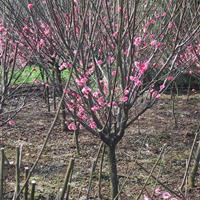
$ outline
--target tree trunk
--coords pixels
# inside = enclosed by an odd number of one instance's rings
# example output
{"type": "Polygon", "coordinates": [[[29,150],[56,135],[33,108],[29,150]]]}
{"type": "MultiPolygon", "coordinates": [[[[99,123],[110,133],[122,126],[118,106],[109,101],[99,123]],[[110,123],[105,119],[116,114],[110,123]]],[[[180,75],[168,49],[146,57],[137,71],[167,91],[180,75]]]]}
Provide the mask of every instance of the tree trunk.
{"type": "MultiPolygon", "coordinates": [[[[66,116],[65,105],[66,107],[65,102],[63,99],[61,106],[61,113],[62,117],[61,122],[63,131],[67,132],[68,130],[66,123],[65,123],[67,115],[66,116]]],[[[58,68],[57,66],[56,70],[56,74],[58,83],[59,95],[61,97],[63,92],[63,88],[62,83],[61,73],[59,69],[58,68]]]]}
{"type": "MultiPolygon", "coordinates": [[[[117,166],[115,150],[116,152],[116,146],[108,146],[108,159],[109,165],[110,181],[111,196],[111,200],[114,200],[118,193],[118,183],[117,166]]],[[[115,199],[117,200],[117,198],[115,199]]]]}

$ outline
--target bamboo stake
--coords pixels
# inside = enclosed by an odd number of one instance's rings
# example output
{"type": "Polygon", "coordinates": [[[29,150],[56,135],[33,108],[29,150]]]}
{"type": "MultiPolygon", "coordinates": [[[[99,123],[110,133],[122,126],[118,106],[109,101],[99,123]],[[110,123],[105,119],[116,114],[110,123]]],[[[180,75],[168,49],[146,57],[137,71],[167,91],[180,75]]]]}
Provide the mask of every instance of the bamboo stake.
{"type": "Polygon", "coordinates": [[[1,148],[0,151],[1,156],[0,154],[1,158],[0,156],[0,200],[3,200],[3,191],[4,187],[3,189],[4,175],[4,148],[1,148]]]}
{"type": "Polygon", "coordinates": [[[183,179],[180,187],[180,191],[182,191],[184,185],[186,180],[186,178],[188,174],[189,169],[192,158],[192,157],[194,150],[195,145],[198,138],[200,126],[199,126],[196,132],[195,137],[193,141],[192,147],[190,151],[190,154],[188,160],[187,165],[183,179]]]}
{"type": "Polygon", "coordinates": [[[31,182],[32,186],[31,192],[31,196],[30,200],[35,200],[35,191],[36,181],[34,180],[31,182]]]}
{"type": "MultiPolygon", "coordinates": [[[[24,200],[28,200],[28,191],[29,187],[28,182],[27,182],[24,189],[24,200]]],[[[29,172],[29,168],[27,167],[25,167],[25,181],[27,179],[29,172]]]]}
{"type": "Polygon", "coordinates": [[[66,196],[65,200],[68,200],[69,199],[70,189],[70,185],[72,177],[73,172],[73,168],[71,171],[69,182],[67,187],[66,196]]]}
{"type": "Polygon", "coordinates": [[[20,190],[20,166],[19,168],[20,162],[20,148],[18,147],[16,147],[16,165],[15,169],[16,175],[16,183],[15,196],[16,198],[14,199],[19,200],[18,194],[20,190]]]}
{"type": "Polygon", "coordinates": [[[70,161],[66,174],[63,187],[61,192],[60,199],[60,200],[64,200],[65,195],[67,190],[67,188],[69,181],[72,169],[73,169],[74,163],[74,158],[71,158],[70,161]]]}
{"type": "Polygon", "coordinates": [[[93,174],[96,168],[97,163],[101,150],[103,146],[103,142],[101,142],[97,155],[94,161],[93,161],[91,170],[89,183],[87,192],[86,199],[89,199],[89,195],[91,188],[93,176],[93,174]]]}
{"type": "Polygon", "coordinates": [[[103,145],[102,156],[101,155],[100,166],[99,175],[98,190],[98,195],[99,199],[102,199],[101,190],[101,186],[102,176],[103,162],[104,162],[105,148],[107,146],[103,145]]]}

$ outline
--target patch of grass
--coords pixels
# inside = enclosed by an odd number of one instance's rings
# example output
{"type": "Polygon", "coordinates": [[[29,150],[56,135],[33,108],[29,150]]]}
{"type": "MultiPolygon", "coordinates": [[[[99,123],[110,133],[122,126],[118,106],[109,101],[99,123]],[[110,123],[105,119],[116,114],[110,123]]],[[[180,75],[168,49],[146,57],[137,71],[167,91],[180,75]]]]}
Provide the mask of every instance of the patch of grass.
{"type": "Polygon", "coordinates": [[[61,77],[64,81],[65,80],[69,77],[69,70],[63,70],[61,73],[61,77]]]}
{"type": "MultiPolygon", "coordinates": [[[[16,85],[22,84],[22,83],[26,84],[30,84],[37,80],[39,81],[43,81],[42,79],[41,72],[38,66],[26,66],[26,67],[21,69],[15,70],[12,79],[11,84],[16,85]]],[[[68,70],[64,70],[61,72],[61,76],[64,81],[67,78],[69,74],[68,70]]]]}
{"type": "Polygon", "coordinates": [[[11,83],[11,84],[18,85],[23,83],[26,84],[30,84],[34,82],[36,80],[42,80],[41,74],[39,68],[37,67],[27,66],[27,67],[20,69],[14,71],[13,77],[11,83]]]}

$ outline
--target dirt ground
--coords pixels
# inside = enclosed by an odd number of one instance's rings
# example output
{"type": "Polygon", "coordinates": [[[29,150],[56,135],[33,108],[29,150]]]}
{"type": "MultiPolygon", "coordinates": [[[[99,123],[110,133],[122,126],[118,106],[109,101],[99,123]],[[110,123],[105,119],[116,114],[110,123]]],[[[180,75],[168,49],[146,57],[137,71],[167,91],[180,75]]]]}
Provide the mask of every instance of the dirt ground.
{"type": "MultiPolygon", "coordinates": [[[[174,127],[174,119],[172,113],[172,103],[169,96],[164,95],[158,103],[153,108],[149,110],[136,122],[127,130],[123,139],[118,145],[117,153],[118,165],[118,171],[120,179],[120,188],[124,185],[120,196],[121,200],[136,199],[149,175],[138,165],[134,162],[136,161],[150,172],[159,155],[164,145],[166,145],[163,156],[152,174],[174,191],[178,191],[183,178],[186,166],[186,161],[189,156],[191,147],[200,118],[200,95],[192,95],[187,103],[185,96],[179,96],[175,101],[175,112],[178,122],[178,127],[174,127]]],[[[61,128],[59,121],[54,128],[44,152],[31,178],[32,180],[36,180],[36,199],[47,199],[49,193],[53,200],[63,184],[64,178],[70,158],[75,157],[75,163],[73,172],[69,199],[85,199],[87,192],[92,164],[97,154],[100,143],[99,139],[95,138],[85,131],[81,132],[79,137],[80,145],[80,155],[77,155],[74,141],[72,133],[64,133],[61,128]]],[[[48,112],[47,107],[42,97],[31,97],[24,109],[15,117],[16,125],[12,126],[7,125],[2,128],[3,133],[1,145],[5,147],[5,152],[8,159],[11,164],[7,166],[8,172],[6,178],[6,198],[9,199],[14,190],[15,178],[15,150],[16,146],[22,145],[21,182],[24,183],[24,168],[32,166],[42,146],[51,123],[55,114],[55,111],[48,112]]],[[[103,164],[102,181],[101,193],[102,195],[101,199],[109,199],[109,182],[107,162],[105,157],[103,164]]],[[[93,175],[93,180],[89,199],[98,199],[99,181],[100,158],[97,163],[96,169],[93,175]]],[[[195,188],[187,191],[187,199],[196,200],[200,199],[200,169],[199,169],[195,188]]],[[[150,176],[145,193],[152,194],[154,189],[160,185],[150,176]]],[[[161,186],[162,190],[168,191],[161,186]]]]}

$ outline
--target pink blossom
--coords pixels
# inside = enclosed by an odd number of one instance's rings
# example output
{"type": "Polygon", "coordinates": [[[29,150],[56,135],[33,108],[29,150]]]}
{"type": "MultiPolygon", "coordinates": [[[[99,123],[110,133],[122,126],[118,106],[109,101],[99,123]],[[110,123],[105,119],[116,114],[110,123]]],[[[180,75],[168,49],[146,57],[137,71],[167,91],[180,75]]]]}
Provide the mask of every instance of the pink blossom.
{"type": "Polygon", "coordinates": [[[105,104],[105,102],[104,97],[99,97],[97,100],[97,101],[100,106],[104,106],[105,104]]]}
{"type": "Polygon", "coordinates": [[[149,62],[148,61],[142,62],[137,62],[136,60],[135,65],[139,70],[140,75],[144,74],[147,70],[148,68],[149,62]]]}
{"type": "Polygon", "coordinates": [[[158,99],[162,96],[158,93],[159,92],[153,89],[151,91],[150,89],[151,96],[156,99],[158,99]]]}
{"type": "Polygon", "coordinates": [[[151,34],[149,35],[150,39],[154,39],[155,37],[155,35],[153,34],[151,34]]]}
{"type": "Polygon", "coordinates": [[[97,127],[96,123],[92,120],[92,121],[89,122],[89,127],[93,129],[96,129],[97,127]]]}
{"type": "Polygon", "coordinates": [[[155,24],[156,23],[155,19],[150,19],[149,22],[149,24],[155,24]]]}
{"type": "Polygon", "coordinates": [[[23,28],[23,32],[27,33],[31,32],[29,28],[27,27],[29,26],[24,26],[23,28]]]}
{"type": "Polygon", "coordinates": [[[160,15],[159,14],[155,14],[155,18],[158,19],[160,19],[160,15]]]}
{"type": "Polygon", "coordinates": [[[91,107],[91,110],[94,112],[98,111],[100,108],[99,106],[95,105],[91,107]]]}
{"type": "Polygon", "coordinates": [[[160,90],[158,91],[161,91],[165,88],[165,84],[161,84],[163,85],[160,85],[160,90]]]}
{"type": "Polygon", "coordinates": [[[142,84],[142,83],[139,79],[138,77],[130,76],[130,79],[132,82],[133,80],[136,86],[141,86],[142,84]]]}
{"type": "Polygon", "coordinates": [[[129,52],[127,48],[125,51],[124,49],[124,55],[128,57],[128,54],[129,52]]]}
{"type": "Polygon", "coordinates": [[[68,89],[64,89],[63,92],[65,94],[69,94],[70,91],[68,89]]]}
{"type": "Polygon", "coordinates": [[[93,94],[93,97],[98,98],[100,94],[100,92],[99,91],[95,91],[93,94]]]}
{"type": "Polygon", "coordinates": [[[122,102],[127,102],[128,100],[128,96],[123,96],[121,99],[122,102]]]}
{"type": "Polygon", "coordinates": [[[157,43],[157,40],[152,40],[150,43],[151,46],[155,47],[157,43]]]}
{"type": "Polygon", "coordinates": [[[11,126],[15,126],[16,124],[16,122],[15,121],[11,119],[11,120],[8,121],[8,124],[11,126]]]}
{"type": "Polygon", "coordinates": [[[86,119],[87,121],[88,117],[85,112],[84,108],[81,106],[79,106],[77,115],[80,119],[85,121],[86,119]]]}
{"type": "Polygon", "coordinates": [[[123,11],[121,6],[118,6],[117,8],[117,12],[119,12],[123,11]]]}
{"type": "Polygon", "coordinates": [[[195,94],[196,91],[193,87],[192,92],[194,92],[195,94]]]}
{"type": "Polygon", "coordinates": [[[75,33],[78,35],[80,33],[80,29],[77,25],[75,28],[75,33]]]}
{"type": "Polygon", "coordinates": [[[72,64],[68,62],[63,62],[60,67],[59,70],[63,70],[64,68],[68,69],[72,67],[72,64]]]}
{"type": "Polygon", "coordinates": [[[156,48],[160,48],[161,47],[161,43],[156,40],[152,40],[150,43],[151,46],[156,48]]]}
{"type": "Polygon", "coordinates": [[[68,125],[68,129],[73,131],[77,130],[76,124],[73,122],[72,122],[68,125]]]}
{"type": "Polygon", "coordinates": [[[79,129],[83,129],[84,128],[80,123],[79,128],[79,129]]]}
{"type": "Polygon", "coordinates": [[[110,63],[114,62],[115,58],[112,56],[108,56],[107,61],[110,63]]]}
{"type": "Polygon", "coordinates": [[[140,86],[142,85],[142,82],[138,79],[135,80],[135,85],[139,87],[140,86]]]}
{"type": "Polygon", "coordinates": [[[61,65],[59,68],[60,72],[61,71],[65,68],[64,65],[61,65]]]}
{"type": "Polygon", "coordinates": [[[168,25],[168,29],[174,28],[173,27],[173,23],[171,22],[170,21],[168,25]]]}
{"type": "Polygon", "coordinates": [[[113,35],[112,33],[113,37],[117,37],[118,35],[118,31],[114,32],[113,35]]]}
{"type": "Polygon", "coordinates": [[[6,29],[2,26],[0,26],[0,33],[4,32],[5,30],[6,29]]]}
{"type": "Polygon", "coordinates": [[[151,198],[147,197],[149,196],[144,195],[144,200],[151,200],[151,198]]]}
{"type": "Polygon", "coordinates": [[[47,28],[44,30],[44,35],[48,36],[50,34],[50,30],[51,29],[47,28]]]}
{"type": "Polygon", "coordinates": [[[68,102],[70,103],[66,103],[66,107],[72,112],[73,112],[75,108],[75,104],[72,102],[68,102]]]}
{"type": "Polygon", "coordinates": [[[142,38],[140,37],[136,37],[134,40],[134,45],[138,47],[139,46],[140,46],[142,42],[142,38]]]}
{"type": "Polygon", "coordinates": [[[84,95],[89,95],[89,92],[90,94],[92,90],[90,90],[92,89],[87,86],[84,86],[82,90],[81,90],[84,95]]]}
{"type": "Polygon", "coordinates": [[[173,76],[169,76],[168,75],[167,80],[170,81],[174,80],[174,77],[173,76]]]}
{"type": "Polygon", "coordinates": [[[106,105],[109,107],[111,107],[112,104],[113,107],[117,107],[117,102],[113,101],[114,102],[110,102],[106,105]]]}
{"type": "Polygon", "coordinates": [[[135,78],[137,77],[131,76],[129,77],[131,81],[135,81],[135,78]]]}
{"type": "Polygon", "coordinates": [[[160,188],[156,188],[155,190],[155,194],[158,195],[162,194],[162,192],[160,188]]]}
{"type": "Polygon", "coordinates": [[[98,52],[101,56],[103,52],[103,48],[99,48],[98,52]]]}
{"type": "Polygon", "coordinates": [[[163,192],[162,194],[162,198],[165,199],[169,199],[171,196],[172,195],[168,192],[163,192]]]}
{"type": "Polygon", "coordinates": [[[43,48],[45,46],[45,42],[44,39],[40,39],[38,43],[38,47],[41,48],[43,48]]]}
{"type": "Polygon", "coordinates": [[[117,73],[117,71],[115,70],[113,71],[112,72],[112,76],[115,77],[117,73]]]}
{"type": "Polygon", "coordinates": [[[82,120],[84,121],[88,119],[88,116],[84,113],[78,112],[77,116],[82,120]]]}
{"type": "Polygon", "coordinates": [[[33,7],[33,4],[31,3],[30,2],[27,6],[30,11],[33,7]]]}
{"type": "Polygon", "coordinates": [[[102,65],[103,63],[103,61],[102,60],[98,60],[97,63],[98,65],[102,65]]]}
{"type": "Polygon", "coordinates": [[[124,95],[128,95],[129,94],[129,90],[127,89],[124,90],[124,95]]]}
{"type": "Polygon", "coordinates": [[[78,86],[83,87],[85,84],[86,86],[86,84],[88,80],[88,78],[84,77],[79,78],[81,79],[77,79],[75,80],[78,85],[78,86]]]}

